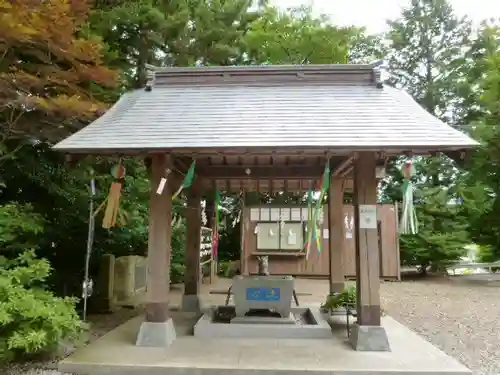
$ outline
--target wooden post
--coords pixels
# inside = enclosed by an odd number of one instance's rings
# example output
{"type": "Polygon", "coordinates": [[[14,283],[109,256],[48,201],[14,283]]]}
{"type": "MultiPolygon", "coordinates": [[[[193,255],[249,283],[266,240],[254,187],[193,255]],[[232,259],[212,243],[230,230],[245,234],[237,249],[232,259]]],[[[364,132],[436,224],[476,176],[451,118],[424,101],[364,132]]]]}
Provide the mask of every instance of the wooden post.
{"type": "MultiPolygon", "coordinates": [[[[213,241],[215,233],[215,200],[212,193],[212,197],[206,199],[206,204],[205,209],[207,220],[206,226],[212,230],[211,235],[213,245],[213,241]]],[[[213,256],[214,254],[212,249],[210,256],[210,270],[209,283],[212,284],[215,280],[215,260],[213,256]]]]}
{"type": "Polygon", "coordinates": [[[357,297],[357,323],[353,327],[350,342],[357,351],[390,351],[389,342],[385,330],[381,325],[379,262],[377,218],[377,205],[376,154],[371,152],[361,152],[355,162],[354,175],[354,188],[353,201],[355,220],[356,277],[357,297]]]}
{"type": "Polygon", "coordinates": [[[354,192],[353,198],[354,204],[355,228],[356,268],[356,274],[358,323],[361,325],[376,326],[380,325],[380,294],[379,261],[378,240],[377,221],[376,216],[374,222],[367,222],[363,217],[368,217],[370,210],[376,209],[377,199],[377,184],[375,172],[376,166],[375,153],[361,153],[355,163],[354,192]],[[366,212],[367,214],[360,213],[360,211],[366,212]]]}
{"type": "Polygon", "coordinates": [[[400,256],[399,235],[399,209],[398,202],[396,201],[394,202],[395,220],[395,232],[396,242],[395,246],[396,246],[397,267],[397,280],[401,282],[401,263],[400,256]]]}
{"type": "Polygon", "coordinates": [[[201,235],[201,188],[199,178],[195,177],[193,184],[187,193],[187,198],[186,219],[187,223],[186,246],[186,267],[184,281],[184,293],[182,301],[182,311],[197,312],[200,310],[200,301],[199,297],[200,285],[200,257],[201,235]]]}
{"type": "Polygon", "coordinates": [[[329,288],[330,295],[342,292],[345,286],[345,280],[343,259],[344,243],[344,224],[343,220],[344,216],[343,209],[343,188],[344,182],[342,178],[335,177],[332,174],[328,194],[328,216],[329,238],[329,288]]]}
{"type": "Polygon", "coordinates": [[[149,217],[148,256],[148,273],[147,292],[145,308],[145,321],[141,326],[136,344],[142,346],[167,347],[175,338],[175,331],[172,320],[169,315],[168,304],[169,300],[170,278],[172,219],[172,192],[171,179],[168,178],[161,195],[156,192],[161,179],[167,176],[167,172],[172,166],[171,155],[158,154],[151,157],[151,183],[149,217]]]}
{"type": "Polygon", "coordinates": [[[246,250],[246,241],[247,243],[246,234],[246,230],[249,224],[249,221],[247,217],[247,213],[248,211],[245,206],[246,198],[246,194],[243,194],[240,219],[240,257],[239,268],[240,274],[246,274],[242,272],[247,269],[246,250]]]}

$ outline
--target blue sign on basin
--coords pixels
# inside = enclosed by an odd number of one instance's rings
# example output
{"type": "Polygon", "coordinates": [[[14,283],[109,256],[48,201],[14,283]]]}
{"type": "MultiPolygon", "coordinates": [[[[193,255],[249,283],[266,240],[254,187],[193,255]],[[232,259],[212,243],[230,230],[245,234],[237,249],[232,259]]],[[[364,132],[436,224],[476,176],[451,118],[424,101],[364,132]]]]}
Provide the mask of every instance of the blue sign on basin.
{"type": "Polygon", "coordinates": [[[280,288],[246,288],[246,295],[247,301],[270,302],[276,302],[280,301],[280,288]]]}

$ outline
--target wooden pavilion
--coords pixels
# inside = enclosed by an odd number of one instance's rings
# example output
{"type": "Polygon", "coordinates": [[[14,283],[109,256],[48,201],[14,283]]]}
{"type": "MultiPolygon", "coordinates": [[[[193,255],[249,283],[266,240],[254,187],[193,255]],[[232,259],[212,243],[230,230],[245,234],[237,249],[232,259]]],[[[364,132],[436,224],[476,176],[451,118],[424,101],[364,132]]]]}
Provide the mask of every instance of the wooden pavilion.
{"type": "Polygon", "coordinates": [[[147,87],[125,94],[103,117],[56,145],[54,149],[70,154],[103,155],[136,155],[146,158],[150,166],[151,181],[147,303],[145,320],[139,333],[137,345],[166,346],[176,338],[168,308],[170,274],[172,194],[180,184],[175,171],[185,172],[194,158],[196,162],[196,178],[188,193],[187,270],[185,284],[185,306],[198,307],[199,279],[200,203],[203,197],[213,197],[215,188],[230,191],[300,191],[316,185],[328,160],[332,170],[329,191],[328,214],[331,292],[340,291],[345,286],[342,268],[343,214],[343,192],[352,190],[355,215],[355,231],[358,326],[383,330],[380,324],[379,261],[377,230],[371,220],[376,213],[377,193],[376,169],[392,157],[403,155],[431,155],[436,152],[443,152],[455,158],[462,158],[464,150],[476,146],[475,141],[429,114],[404,91],[382,85],[379,69],[372,65],[309,65],[301,66],[214,67],[157,69],[147,87]],[[160,180],[168,175],[168,181],[162,194],[156,193],[160,180]]]}

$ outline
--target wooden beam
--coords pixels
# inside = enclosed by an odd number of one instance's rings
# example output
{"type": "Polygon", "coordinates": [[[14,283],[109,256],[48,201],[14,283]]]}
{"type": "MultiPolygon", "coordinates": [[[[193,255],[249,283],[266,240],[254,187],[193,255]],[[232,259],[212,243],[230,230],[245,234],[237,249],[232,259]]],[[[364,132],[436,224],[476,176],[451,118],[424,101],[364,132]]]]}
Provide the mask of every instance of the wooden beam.
{"type": "Polygon", "coordinates": [[[379,264],[380,266],[378,243],[377,219],[360,212],[376,212],[377,197],[376,160],[375,153],[363,152],[355,162],[354,175],[354,189],[353,200],[355,223],[356,274],[358,324],[362,326],[380,326],[381,322],[379,264]],[[368,217],[372,220],[364,220],[368,217]]]}
{"type": "Polygon", "coordinates": [[[304,165],[274,166],[251,166],[225,165],[221,165],[219,166],[204,166],[199,168],[199,174],[203,177],[209,179],[240,179],[274,179],[278,180],[293,179],[318,179],[322,174],[324,170],[324,165],[304,165]],[[247,168],[250,172],[250,174],[247,173],[247,168]]]}
{"type": "Polygon", "coordinates": [[[349,157],[337,166],[333,171],[332,175],[334,176],[338,176],[342,174],[346,169],[350,167],[352,168],[352,165],[357,156],[357,153],[355,153],[355,154],[349,157]]]}

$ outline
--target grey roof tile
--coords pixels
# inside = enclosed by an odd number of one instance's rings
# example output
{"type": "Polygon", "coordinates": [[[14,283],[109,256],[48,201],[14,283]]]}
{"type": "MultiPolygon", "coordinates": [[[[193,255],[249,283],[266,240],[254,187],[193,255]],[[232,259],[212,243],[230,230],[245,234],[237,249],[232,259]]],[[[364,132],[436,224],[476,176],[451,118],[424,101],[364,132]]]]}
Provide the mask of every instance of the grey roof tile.
{"type": "Polygon", "coordinates": [[[101,118],[56,145],[53,149],[70,152],[131,151],[136,150],[253,147],[308,147],[328,150],[343,149],[409,149],[416,148],[434,150],[473,148],[477,143],[466,135],[435,118],[414,101],[406,92],[389,87],[378,88],[373,85],[306,84],[302,85],[247,85],[243,84],[223,85],[194,85],[190,84],[164,85],[153,87],[152,91],[139,90],[126,94],[101,118]]]}

